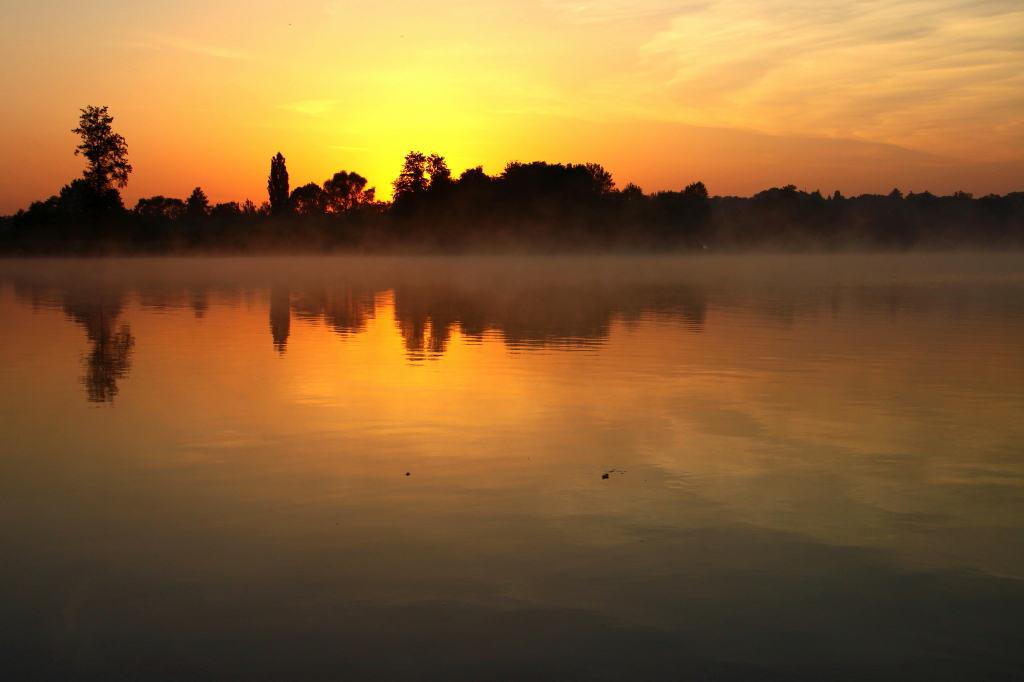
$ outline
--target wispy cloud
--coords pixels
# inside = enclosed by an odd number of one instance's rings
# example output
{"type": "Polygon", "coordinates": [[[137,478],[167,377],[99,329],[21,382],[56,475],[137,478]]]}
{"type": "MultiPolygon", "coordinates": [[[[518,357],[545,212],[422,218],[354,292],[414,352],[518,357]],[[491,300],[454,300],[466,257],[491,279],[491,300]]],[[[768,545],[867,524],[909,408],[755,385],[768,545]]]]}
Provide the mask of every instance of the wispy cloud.
{"type": "Polygon", "coordinates": [[[393,155],[402,155],[406,154],[408,150],[404,151],[390,150],[373,148],[352,146],[330,145],[329,148],[334,149],[354,151],[365,151],[369,152],[393,155]]]}
{"type": "Polygon", "coordinates": [[[329,112],[333,110],[337,100],[304,100],[289,104],[277,105],[278,108],[284,109],[307,115],[320,115],[329,112]]]}
{"type": "Polygon", "coordinates": [[[230,48],[219,46],[203,45],[175,38],[163,38],[160,42],[171,47],[188,52],[225,59],[234,59],[239,60],[252,58],[251,54],[230,48]]]}
{"type": "Polygon", "coordinates": [[[588,2],[565,0],[544,0],[544,6],[556,13],[561,21],[580,24],[654,19],[676,17],[707,9],[711,4],[711,0],[649,0],[645,1],[627,0],[595,0],[588,2]]]}
{"type": "Polygon", "coordinates": [[[994,135],[1003,154],[1020,155],[1024,150],[1024,6],[1009,0],[802,0],[715,0],[706,9],[673,18],[669,27],[640,48],[650,75],[657,74],[664,103],[687,113],[692,122],[753,128],[769,132],[830,135],[923,146],[942,152],[963,154],[984,139],[991,149],[994,135]]]}

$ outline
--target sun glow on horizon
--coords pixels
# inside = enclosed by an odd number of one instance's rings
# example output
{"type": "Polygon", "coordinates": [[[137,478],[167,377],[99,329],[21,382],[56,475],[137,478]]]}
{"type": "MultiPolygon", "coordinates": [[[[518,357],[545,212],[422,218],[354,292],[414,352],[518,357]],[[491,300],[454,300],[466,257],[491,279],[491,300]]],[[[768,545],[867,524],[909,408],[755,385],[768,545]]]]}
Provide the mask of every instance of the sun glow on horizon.
{"type": "Polygon", "coordinates": [[[264,199],[269,158],[280,150],[287,158],[293,186],[322,180],[342,169],[361,173],[386,199],[404,153],[412,149],[443,154],[455,172],[480,165],[495,174],[509,161],[601,162],[622,186],[635,181],[646,190],[677,189],[699,178],[716,194],[744,194],[792,182],[806,189],[887,192],[896,184],[905,191],[1018,191],[1024,172],[1024,8],[1009,0],[974,3],[951,0],[845,0],[835,3],[720,0],[705,2],[597,0],[589,3],[554,0],[475,2],[455,0],[425,6],[404,0],[372,4],[303,2],[282,6],[259,2],[112,2],[85,16],[61,0],[13,6],[0,52],[9,66],[1,77],[8,123],[0,138],[13,163],[6,167],[0,212],[7,213],[54,193],[82,171],[71,133],[80,106],[109,105],[116,129],[126,137],[135,171],[124,197],[129,204],[142,195],[185,196],[198,184],[216,201],[264,199]],[[91,59],[104,68],[81,69],[91,59]]]}

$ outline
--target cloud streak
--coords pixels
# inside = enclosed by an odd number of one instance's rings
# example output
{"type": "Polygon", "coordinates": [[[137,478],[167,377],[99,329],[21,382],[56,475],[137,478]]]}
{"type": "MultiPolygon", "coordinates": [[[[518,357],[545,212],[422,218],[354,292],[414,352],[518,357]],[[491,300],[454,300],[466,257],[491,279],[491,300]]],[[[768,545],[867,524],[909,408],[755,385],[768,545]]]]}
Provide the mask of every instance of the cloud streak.
{"type": "Polygon", "coordinates": [[[173,38],[165,38],[160,41],[166,45],[187,52],[224,59],[241,60],[251,59],[253,55],[237,50],[220,46],[214,46],[198,44],[189,41],[173,38]]]}
{"type": "Polygon", "coordinates": [[[316,116],[327,113],[333,110],[337,100],[305,100],[283,105],[278,105],[279,108],[303,114],[316,116]]]}
{"type": "Polygon", "coordinates": [[[691,122],[749,128],[780,134],[810,134],[868,139],[924,148],[965,157],[984,146],[1001,150],[988,154],[994,157],[1024,154],[1024,6],[1003,0],[977,2],[892,0],[813,2],[716,0],[705,10],[672,18],[670,27],[639,48],[647,70],[661,76],[657,88],[667,111],[675,109],[691,122]]]}
{"type": "Polygon", "coordinates": [[[711,6],[710,0],[693,0],[689,1],[669,0],[650,0],[646,2],[639,2],[627,0],[595,0],[591,2],[579,2],[560,0],[544,0],[544,6],[555,13],[559,20],[569,23],[587,24],[672,18],[704,10],[711,6]]]}

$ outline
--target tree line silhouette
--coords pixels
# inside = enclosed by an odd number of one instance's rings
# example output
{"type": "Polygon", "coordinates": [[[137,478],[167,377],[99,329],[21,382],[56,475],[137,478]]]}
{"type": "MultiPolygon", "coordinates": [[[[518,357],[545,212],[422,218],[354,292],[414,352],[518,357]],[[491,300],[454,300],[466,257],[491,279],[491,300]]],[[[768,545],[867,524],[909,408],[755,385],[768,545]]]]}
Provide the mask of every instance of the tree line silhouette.
{"type": "Polygon", "coordinates": [[[157,196],[141,199],[129,210],[119,195],[131,172],[125,139],[114,131],[106,106],[82,109],[77,133],[83,142],[74,150],[88,161],[83,176],[64,186],[57,195],[0,219],[0,250],[9,253],[67,252],[71,253],[300,250],[491,250],[524,248],[534,250],[608,249],[811,249],[991,246],[1020,248],[1024,243],[1024,191],[978,198],[963,192],[941,197],[929,193],[844,196],[802,191],[792,185],[765,190],[749,198],[710,196],[704,184],[696,181],[681,190],[646,193],[633,183],[618,189],[610,173],[600,165],[510,161],[500,174],[488,175],[478,166],[453,177],[442,155],[408,152],[393,186],[392,202],[377,201],[375,189],[358,173],[341,170],[323,182],[291,188],[285,158],[280,152],[271,159],[266,200],[258,205],[251,201],[212,204],[199,186],[185,199],[157,196]]]}

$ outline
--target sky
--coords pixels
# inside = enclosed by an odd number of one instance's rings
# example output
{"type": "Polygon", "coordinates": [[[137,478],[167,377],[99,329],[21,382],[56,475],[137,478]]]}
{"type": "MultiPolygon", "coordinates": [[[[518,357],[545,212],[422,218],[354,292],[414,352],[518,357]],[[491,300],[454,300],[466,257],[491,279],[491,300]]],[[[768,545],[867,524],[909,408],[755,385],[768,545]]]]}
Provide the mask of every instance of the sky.
{"type": "Polygon", "coordinates": [[[363,174],[385,199],[406,151],[439,152],[455,172],[480,165],[494,175],[510,160],[604,164],[621,187],[632,181],[647,191],[677,189],[701,179],[713,195],[745,195],[783,184],[848,195],[893,190],[989,194],[1024,190],[1024,5],[1017,0],[541,0],[347,2],[206,0],[98,0],[89,4],[55,0],[0,0],[0,110],[6,124],[0,128],[0,213],[9,213],[50,195],[80,174],[85,162],[73,154],[79,108],[108,105],[116,131],[126,137],[134,172],[123,195],[128,206],[144,195],[187,196],[198,185],[215,201],[265,200],[270,157],[280,151],[287,159],[292,186],[322,181],[341,169],[363,174]]]}

